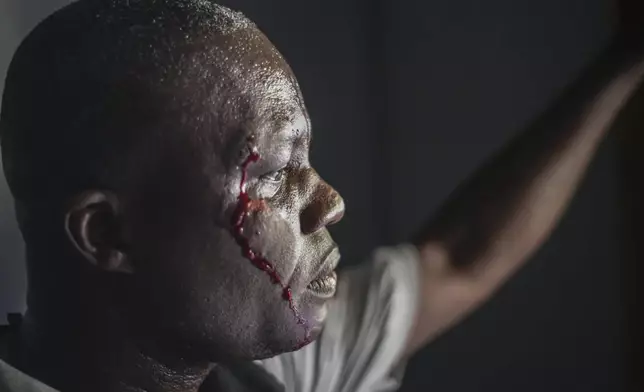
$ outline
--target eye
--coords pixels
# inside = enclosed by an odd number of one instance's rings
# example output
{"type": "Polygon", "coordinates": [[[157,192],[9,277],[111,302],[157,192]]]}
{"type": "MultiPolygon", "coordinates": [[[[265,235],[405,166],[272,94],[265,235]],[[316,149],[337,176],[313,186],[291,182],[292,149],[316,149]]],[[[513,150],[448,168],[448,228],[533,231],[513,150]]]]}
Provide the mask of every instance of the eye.
{"type": "Polygon", "coordinates": [[[266,174],[261,177],[262,179],[263,180],[274,183],[278,183],[282,181],[285,177],[286,171],[285,169],[279,169],[281,170],[274,171],[266,174]]]}

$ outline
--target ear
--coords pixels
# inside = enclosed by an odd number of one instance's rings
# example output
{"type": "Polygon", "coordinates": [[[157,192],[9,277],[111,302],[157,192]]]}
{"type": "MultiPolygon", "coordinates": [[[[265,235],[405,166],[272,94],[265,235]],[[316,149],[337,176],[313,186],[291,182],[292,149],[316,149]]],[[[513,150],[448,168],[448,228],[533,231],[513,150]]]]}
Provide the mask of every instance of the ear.
{"type": "Polygon", "coordinates": [[[68,238],[85,259],[95,266],[105,271],[127,273],[133,273],[133,268],[124,248],[124,238],[122,217],[120,213],[119,201],[116,195],[107,191],[87,191],[74,198],[68,207],[65,219],[65,227],[68,238]]]}

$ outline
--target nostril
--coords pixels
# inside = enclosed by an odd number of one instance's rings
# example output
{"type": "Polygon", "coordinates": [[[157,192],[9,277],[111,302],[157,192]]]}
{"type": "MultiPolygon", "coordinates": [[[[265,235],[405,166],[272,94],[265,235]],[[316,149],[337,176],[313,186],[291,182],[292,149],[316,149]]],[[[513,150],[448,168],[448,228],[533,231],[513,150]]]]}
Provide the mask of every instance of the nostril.
{"type": "Polygon", "coordinates": [[[310,205],[302,211],[300,219],[301,221],[301,230],[303,234],[310,234],[315,232],[324,227],[322,216],[323,216],[323,212],[320,204],[315,203],[310,205]]]}

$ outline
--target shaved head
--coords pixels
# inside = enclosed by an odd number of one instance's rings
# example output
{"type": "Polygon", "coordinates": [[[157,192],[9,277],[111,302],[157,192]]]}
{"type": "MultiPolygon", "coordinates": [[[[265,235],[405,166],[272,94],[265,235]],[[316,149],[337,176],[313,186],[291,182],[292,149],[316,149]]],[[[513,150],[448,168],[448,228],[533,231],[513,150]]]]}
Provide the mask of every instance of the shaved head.
{"type": "Polygon", "coordinates": [[[77,297],[94,298],[93,313],[105,313],[139,341],[159,341],[145,355],[171,355],[216,362],[226,358],[261,358],[296,349],[313,340],[323,325],[327,303],[336,285],[333,272],[340,255],[325,226],[340,220],[345,207],[339,194],[319,177],[309,162],[311,126],[297,81],[283,57],[253,23],[240,14],[206,0],[81,0],[52,15],[37,27],[20,46],[8,72],[0,122],[4,170],[16,201],[19,223],[28,248],[29,306],[32,320],[63,311],[78,315],[88,311],[77,297]]]}
{"type": "Polygon", "coordinates": [[[250,73],[271,73],[273,78],[279,75],[292,90],[297,90],[297,84],[287,65],[271,44],[264,50],[267,40],[251,21],[241,14],[209,1],[197,0],[130,0],[115,1],[90,0],[77,2],[52,15],[36,28],[22,44],[14,57],[7,76],[0,125],[5,172],[15,198],[26,203],[52,202],[66,197],[90,186],[126,186],[124,175],[130,172],[122,165],[131,165],[132,154],[141,155],[140,144],[150,145],[156,142],[153,133],[169,127],[195,130],[205,127],[217,132],[242,120],[245,103],[241,91],[251,89],[257,78],[249,77],[250,73]]]}

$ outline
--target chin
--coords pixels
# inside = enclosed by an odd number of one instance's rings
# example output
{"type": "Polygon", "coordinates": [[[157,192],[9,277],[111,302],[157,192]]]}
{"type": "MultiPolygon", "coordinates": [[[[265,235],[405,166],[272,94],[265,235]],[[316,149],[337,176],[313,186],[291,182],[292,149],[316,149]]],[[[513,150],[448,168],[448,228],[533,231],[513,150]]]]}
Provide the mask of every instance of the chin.
{"type": "Polygon", "coordinates": [[[273,346],[253,356],[252,360],[262,360],[289,353],[298,351],[315,342],[318,338],[321,332],[322,328],[316,328],[310,331],[307,338],[303,335],[284,343],[284,344],[279,347],[273,346]]]}
{"type": "MultiPolygon", "coordinates": [[[[267,299],[262,304],[255,304],[255,311],[250,311],[241,318],[226,314],[232,322],[222,323],[216,328],[205,332],[196,336],[211,337],[201,343],[193,345],[207,350],[213,348],[212,354],[218,354],[215,362],[226,361],[225,357],[234,360],[260,360],[299,350],[314,342],[319,336],[327,319],[329,299],[322,297],[314,292],[307,290],[294,298],[295,311],[290,308],[288,301],[282,298],[273,298],[282,292],[272,287],[270,294],[255,296],[267,299]]],[[[251,306],[239,305],[250,310],[251,306]]]]}
{"type": "Polygon", "coordinates": [[[317,340],[323,328],[327,312],[327,304],[313,304],[309,302],[301,305],[300,310],[306,324],[298,324],[290,311],[287,317],[263,328],[264,333],[264,339],[255,346],[252,355],[249,359],[258,360],[270,358],[282,354],[300,350],[317,340]]]}

